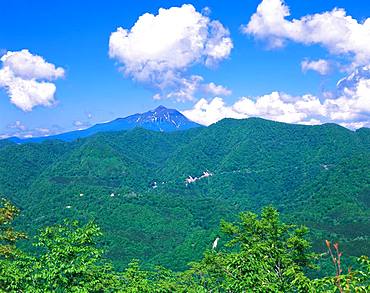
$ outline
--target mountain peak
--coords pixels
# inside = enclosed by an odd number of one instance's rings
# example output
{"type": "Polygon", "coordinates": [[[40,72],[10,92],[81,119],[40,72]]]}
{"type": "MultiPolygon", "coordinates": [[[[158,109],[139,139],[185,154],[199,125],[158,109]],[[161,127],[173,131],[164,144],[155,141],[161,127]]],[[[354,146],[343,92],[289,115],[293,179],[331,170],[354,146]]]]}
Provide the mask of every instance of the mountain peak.
{"type": "Polygon", "coordinates": [[[168,117],[168,115],[176,115],[183,116],[179,111],[175,109],[171,109],[166,107],[162,105],[161,105],[152,110],[151,110],[140,115],[148,116],[147,115],[161,116],[165,117],[164,116],[168,117]]]}
{"type": "Polygon", "coordinates": [[[126,118],[132,121],[135,121],[137,127],[145,128],[150,130],[161,131],[167,131],[184,130],[186,129],[201,126],[196,123],[191,121],[178,111],[174,109],[169,109],[162,105],[161,105],[156,108],[147,112],[140,114],[135,114],[126,118]]]}
{"type": "Polygon", "coordinates": [[[26,139],[13,138],[9,140],[17,143],[36,142],[41,142],[47,140],[59,139],[65,141],[71,141],[93,135],[100,132],[106,132],[127,130],[132,129],[137,127],[155,131],[168,132],[193,128],[203,126],[190,120],[178,111],[174,109],[169,109],[162,105],[161,105],[153,110],[148,111],[144,113],[139,113],[123,118],[118,118],[112,121],[105,123],[97,124],[87,129],[74,131],[51,136],[26,139]]]}
{"type": "Polygon", "coordinates": [[[153,110],[157,112],[159,111],[162,111],[169,110],[169,109],[162,105],[158,106],[158,107],[153,110]]]}

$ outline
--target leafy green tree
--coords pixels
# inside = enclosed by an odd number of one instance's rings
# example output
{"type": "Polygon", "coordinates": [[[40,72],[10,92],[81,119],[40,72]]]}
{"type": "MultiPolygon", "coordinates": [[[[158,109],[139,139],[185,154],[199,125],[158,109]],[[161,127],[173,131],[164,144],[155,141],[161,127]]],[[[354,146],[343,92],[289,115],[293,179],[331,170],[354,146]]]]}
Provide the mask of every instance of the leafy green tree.
{"type": "Polygon", "coordinates": [[[122,274],[123,280],[121,290],[123,292],[153,292],[153,286],[152,281],[151,283],[149,279],[150,275],[150,272],[141,269],[138,260],[133,260],[122,274]]]}
{"type": "Polygon", "coordinates": [[[15,257],[17,253],[16,245],[15,244],[17,240],[26,238],[26,235],[24,233],[15,231],[13,227],[12,228],[12,223],[19,213],[19,210],[6,199],[1,199],[0,216],[0,258],[8,258],[15,257]]]}
{"type": "Polygon", "coordinates": [[[12,222],[19,211],[8,201],[4,201],[0,209],[1,247],[3,252],[0,256],[0,292],[123,292],[142,293],[187,292],[191,293],[212,292],[334,292],[370,292],[370,262],[368,257],[360,257],[358,269],[342,273],[342,254],[337,243],[333,245],[327,240],[328,254],[335,268],[335,275],[316,279],[309,278],[308,271],[314,267],[313,263],[319,256],[310,252],[310,242],[306,240],[307,228],[283,223],[280,219],[277,210],[271,207],[264,208],[260,216],[250,212],[241,213],[237,223],[221,222],[222,238],[227,238],[225,246],[207,251],[201,261],[192,263],[190,269],[182,272],[175,272],[159,266],[152,270],[143,270],[138,260],[133,260],[123,272],[114,271],[110,263],[103,258],[103,251],[98,245],[97,240],[102,234],[99,227],[93,221],[81,226],[78,221],[65,221],[64,224],[45,228],[40,232],[34,245],[39,249],[36,255],[27,254],[17,249],[16,240],[24,238],[25,234],[14,231],[12,222]]]}
{"type": "Polygon", "coordinates": [[[65,221],[64,225],[58,225],[46,228],[41,232],[35,245],[41,249],[41,255],[34,260],[33,268],[32,285],[39,291],[43,292],[47,291],[52,292],[102,292],[107,289],[117,288],[119,281],[117,274],[114,273],[111,265],[102,259],[103,250],[98,248],[96,240],[102,234],[98,226],[91,222],[81,227],[77,221],[65,221]]]}
{"type": "Polygon", "coordinates": [[[311,267],[315,255],[309,252],[310,242],[304,238],[308,232],[306,228],[281,223],[277,210],[271,207],[263,208],[260,219],[256,214],[249,212],[240,214],[240,221],[237,223],[221,222],[222,231],[231,239],[225,244],[228,250],[214,251],[206,253],[204,258],[201,262],[193,264],[193,269],[202,284],[207,288],[211,289],[222,288],[227,291],[238,292],[252,291],[257,292],[312,292],[311,282],[305,275],[305,270],[311,267]]]}
{"type": "Polygon", "coordinates": [[[6,199],[2,199],[0,209],[0,292],[9,292],[16,289],[23,278],[27,273],[29,267],[28,265],[24,266],[25,262],[21,261],[26,257],[24,253],[17,249],[16,244],[17,240],[28,238],[24,233],[16,231],[13,227],[13,221],[19,214],[19,210],[6,199]]]}
{"type": "Polygon", "coordinates": [[[161,293],[170,292],[198,293],[203,292],[209,292],[203,286],[195,281],[192,271],[177,272],[158,266],[154,270],[150,271],[143,270],[140,266],[138,260],[133,260],[122,274],[123,282],[119,292],[145,293],[146,292],[150,293],[155,292],[161,293]]]}

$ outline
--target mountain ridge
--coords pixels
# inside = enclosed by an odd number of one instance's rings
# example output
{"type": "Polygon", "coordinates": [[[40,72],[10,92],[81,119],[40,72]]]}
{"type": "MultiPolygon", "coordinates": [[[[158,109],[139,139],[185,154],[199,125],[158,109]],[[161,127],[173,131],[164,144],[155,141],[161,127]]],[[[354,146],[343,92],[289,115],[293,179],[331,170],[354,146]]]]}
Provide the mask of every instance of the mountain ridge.
{"type": "Polygon", "coordinates": [[[369,208],[370,200],[370,131],[363,130],[355,132],[334,124],[310,126],[281,123],[257,118],[243,120],[225,119],[208,127],[194,128],[186,131],[160,132],[139,128],[115,132],[106,132],[71,142],[48,141],[38,144],[7,144],[0,148],[0,193],[16,203],[23,211],[19,222],[20,227],[31,233],[38,227],[56,223],[65,218],[74,218],[85,221],[93,219],[99,223],[106,233],[107,254],[118,267],[124,267],[130,259],[137,257],[149,264],[162,264],[180,270],[190,261],[199,258],[217,234],[218,223],[221,218],[230,219],[239,212],[247,210],[258,211],[262,206],[273,205],[279,209],[286,220],[306,225],[311,228],[314,247],[319,252],[324,238],[339,241],[344,251],[349,255],[369,254],[370,216],[369,208]],[[186,182],[190,176],[200,180],[186,182]],[[212,176],[201,176],[206,172],[212,176]]]}
{"type": "MultiPolygon", "coordinates": [[[[192,121],[175,109],[170,109],[161,105],[156,108],[143,113],[136,113],[123,118],[117,118],[108,122],[98,123],[85,129],[70,131],[53,135],[47,136],[25,138],[21,138],[14,136],[3,139],[0,139],[0,147],[4,146],[6,142],[22,144],[31,142],[38,143],[48,140],[60,140],[69,142],[77,139],[89,137],[90,136],[102,132],[108,132],[129,130],[135,128],[142,128],[155,131],[163,132],[182,131],[187,130],[192,128],[205,127],[205,126],[192,121]]],[[[342,126],[338,124],[329,122],[317,125],[307,125],[275,121],[259,117],[249,117],[244,119],[224,118],[212,124],[227,123],[224,121],[232,121],[236,120],[247,121],[256,121],[260,120],[275,123],[287,124],[301,126],[309,126],[316,127],[324,125],[333,125],[333,127],[339,127],[354,132],[363,132],[370,131],[370,128],[363,127],[353,130],[342,126]]]]}
{"type": "Polygon", "coordinates": [[[7,140],[16,143],[42,142],[46,140],[52,140],[73,141],[80,138],[85,138],[100,132],[106,132],[127,130],[139,127],[149,130],[166,132],[186,130],[191,128],[202,127],[202,125],[192,121],[175,109],[170,109],[161,105],[152,110],[142,113],[138,113],[122,118],[117,118],[111,121],[103,123],[99,123],[85,129],[72,131],[49,136],[26,138],[11,137],[6,139],[7,140]]]}

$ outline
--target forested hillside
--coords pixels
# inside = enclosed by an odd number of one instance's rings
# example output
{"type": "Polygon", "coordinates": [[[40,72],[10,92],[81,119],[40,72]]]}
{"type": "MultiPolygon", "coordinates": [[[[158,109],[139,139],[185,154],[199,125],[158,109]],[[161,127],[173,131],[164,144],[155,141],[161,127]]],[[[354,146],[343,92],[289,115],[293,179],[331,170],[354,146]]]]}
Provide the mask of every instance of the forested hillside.
{"type": "Polygon", "coordinates": [[[322,254],[312,252],[310,241],[307,240],[308,228],[282,222],[276,209],[272,207],[264,207],[260,215],[250,212],[240,213],[238,221],[233,222],[221,221],[221,235],[228,240],[224,245],[219,245],[219,236],[213,243],[212,248],[205,251],[201,260],[191,262],[187,270],[176,272],[162,266],[157,266],[151,270],[143,269],[139,260],[132,260],[123,271],[114,270],[110,261],[103,256],[104,251],[96,240],[103,235],[98,225],[91,221],[83,225],[77,221],[65,220],[62,224],[44,227],[30,240],[25,233],[15,230],[13,224],[14,220],[19,214],[19,210],[7,200],[2,199],[0,205],[0,292],[142,292],[195,292],[301,292],[370,292],[370,262],[368,256],[361,256],[357,260],[355,269],[345,269],[343,265],[343,255],[339,244],[325,240],[326,252],[322,254]],[[21,238],[38,248],[36,252],[24,251],[18,245],[21,238]],[[333,265],[321,270],[321,277],[313,277],[311,272],[319,270],[317,264],[320,260],[333,265]]]}
{"type": "Polygon", "coordinates": [[[334,124],[315,126],[292,125],[255,118],[243,120],[226,119],[209,127],[169,133],[163,133],[140,129],[120,132],[102,133],[72,142],[51,141],[38,144],[27,144],[1,143],[0,148],[0,193],[18,206],[22,212],[16,223],[18,227],[32,235],[39,227],[60,223],[65,217],[87,221],[93,219],[102,227],[104,236],[101,242],[116,267],[122,269],[134,258],[142,259],[146,266],[160,264],[175,270],[183,270],[188,262],[201,258],[205,248],[210,247],[219,232],[220,219],[232,220],[241,211],[250,210],[258,212],[264,206],[271,204],[277,207],[285,221],[308,225],[311,230],[310,236],[316,251],[322,251],[324,239],[335,239],[341,243],[343,251],[348,255],[370,255],[370,129],[361,129],[355,132],[334,124]]]}

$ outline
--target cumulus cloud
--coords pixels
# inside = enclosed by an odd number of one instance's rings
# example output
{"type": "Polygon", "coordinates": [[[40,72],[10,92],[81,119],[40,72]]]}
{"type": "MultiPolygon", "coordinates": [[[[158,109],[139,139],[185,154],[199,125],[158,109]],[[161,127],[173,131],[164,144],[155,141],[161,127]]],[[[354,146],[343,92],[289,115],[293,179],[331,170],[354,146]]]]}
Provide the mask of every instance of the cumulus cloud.
{"type": "Polygon", "coordinates": [[[328,110],[329,117],[334,120],[341,120],[345,123],[352,122],[367,122],[369,125],[370,119],[370,66],[361,67],[361,70],[358,69],[347,78],[341,80],[338,84],[338,88],[340,89],[341,93],[340,97],[336,99],[329,99],[325,100],[325,105],[328,110]]]}
{"type": "Polygon", "coordinates": [[[330,71],[331,69],[330,62],[327,62],[329,61],[322,59],[318,59],[320,60],[311,60],[313,61],[307,60],[303,60],[301,63],[301,68],[303,72],[306,72],[310,70],[315,71],[321,75],[327,75],[330,71]]]}
{"type": "Polygon", "coordinates": [[[179,101],[193,100],[195,95],[199,92],[199,93],[213,96],[217,95],[218,96],[227,96],[231,94],[232,91],[221,85],[218,85],[212,82],[207,84],[203,82],[204,80],[202,76],[196,75],[192,75],[189,77],[185,78],[180,78],[175,81],[177,86],[173,88],[165,95],[157,94],[152,99],[159,100],[166,98],[173,98],[179,101]]]}
{"type": "Polygon", "coordinates": [[[192,5],[188,4],[179,7],[174,7],[167,9],[160,8],[157,15],[147,13],[141,16],[130,30],[120,27],[111,34],[109,42],[109,56],[118,61],[124,74],[129,77],[141,83],[151,86],[160,91],[156,98],[175,98],[179,100],[192,100],[199,86],[200,80],[196,75],[190,76],[186,74],[187,69],[196,64],[200,64],[211,67],[229,56],[233,45],[229,32],[218,20],[212,20],[207,16],[197,12],[192,5]]]}
{"type": "MultiPolygon", "coordinates": [[[[258,39],[266,40],[271,48],[284,46],[287,41],[291,41],[307,45],[320,45],[328,50],[331,54],[351,59],[352,66],[347,67],[346,72],[355,68],[354,72],[338,83],[336,93],[325,93],[321,100],[317,99],[315,111],[320,108],[317,118],[310,114],[298,123],[304,123],[310,118],[324,122],[329,121],[336,122],[347,127],[356,127],[369,125],[370,99],[370,73],[369,69],[370,55],[370,18],[360,21],[347,14],[345,10],[340,8],[334,8],[333,10],[304,16],[298,19],[288,19],[290,12],[288,7],[283,0],[262,0],[256,11],[252,16],[248,24],[242,27],[243,32],[253,36],[258,39]]],[[[301,64],[302,71],[314,70],[323,76],[331,71],[331,64],[326,60],[320,59],[318,60],[304,60],[301,64]]],[[[299,109],[293,104],[294,109],[299,109]]],[[[257,103],[260,98],[256,98],[257,103]]]]}
{"type": "MultiPolygon", "coordinates": [[[[173,83],[176,83],[176,86],[172,88],[172,90],[163,97],[167,98],[174,98],[178,101],[192,100],[195,94],[199,89],[200,86],[203,81],[203,77],[202,77],[198,75],[192,75],[191,77],[185,78],[186,77],[179,78],[173,81],[173,83]]],[[[160,95],[154,99],[158,100],[160,99],[164,96],[160,95]]]]}
{"type": "Polygon", "coordinates": [[[226,105],[223,99],[217,97],[210,101],[203,99],[197,102],[193,108],[182,112],[190,119],[194,121],[205,125],[209,125],[223,118],[237,118],[260,117],[281,122],[314,125],[326,122],[334,122],[349,128],[370,127],[370,78],[367,78],[367,74],[370,74],[370,66],[365,66],[362,70],[358,70],[347,78],[338,83],[339,92],[337,97],[329,96],[322,100],[315,96],[309,94],[301,96],[293,96],[279,92],[273,92],[269,94],[253,98],[244,96],[231,105],[226,105]]]}
{"type": "Polygon", "coordinates": [[[287,40],[308,45],[318,44],[328,49],[330,53],[338,55],[352,55],[356,65],[367,65],[370,61],[370,17],[360,22],[348,15],[344,9],[336,8],[330,11],[305,16],[299,19],[288,20],[287,18],[290,14],[289,7],[285,4],[283,0],[263,0],[259,5],[255,14],[253,14],[248,24],[242,27],[243,32],[254,36],[257,38],[267,40],[271,47],[280,47],[284,45],[287,40]]]}
{"type": "Polygon", "coordinates": [[[195,104],[194,108],[183,112],[188,118],[194,121],[205,125],[209,125],[223,118],[236,118],[238,119],[252,117],[261,117],[272,120],[289,123],[298,123],[303,122],[309,125],[313,116],[319,115],[323,110],[320,101],[315,97],[310,95],[306,95],[302,97],[294,97],[283,93],[275,92],[252,99],[249,97],[242,97],[231,106],[227,106],[223,99],[217,97],[209,102],[203,98],[195,104]]]}
{"type": "Polygon", "coordinates": [[[234,118],[238,119],[247,118],[248,116],[235,110],[232,106],[227,106],[222,98],[217,97],[209,101],[203,98],[198,101],[194,106],[193,109],[186,110],[182,112],[183,114],[191,120],[201,124],[207,126],[216,122],[224,118],[234,118]]]}
{"type": "Polygon", "coordinates": [[[231,95],[232,91],[227,88],[221,85],[218,85],[212,82],[211,83],[205,84],[204,87],[204,92],[208,93],[215,96],[226,96],[231,95]]]}
{"type": "Polygon", "coordinates": [[[369,128],[370,126],[370,122],[366,121],[361,121],[359,122],[344,122],[338,123],[342,126],[351,129],[357,129],[365,127],[369,128]]]}
{"type": "Polygon", "coordinates": [[[30,111],[37,105],[49,106],[55,102],[54,97],[56,90],[55,84],[50,81],[60,78],[64,76],[64,69],[47,62],[41,57],[30,53],[27,49],[13,52],[9,51],[0,58],[3,66],[0,70],[0,86],[6,89],[12,103],[24,111],[30,111]]]}

